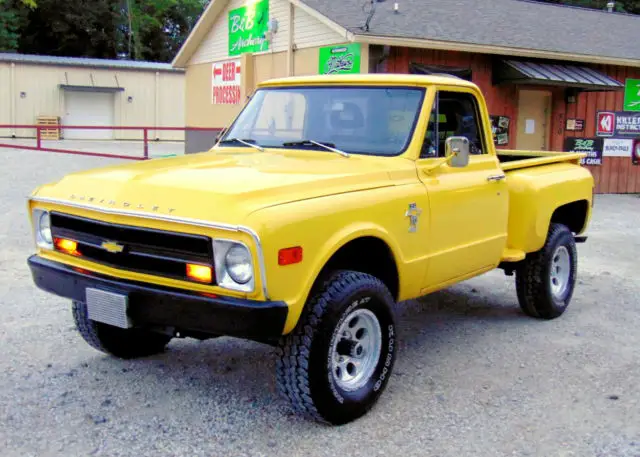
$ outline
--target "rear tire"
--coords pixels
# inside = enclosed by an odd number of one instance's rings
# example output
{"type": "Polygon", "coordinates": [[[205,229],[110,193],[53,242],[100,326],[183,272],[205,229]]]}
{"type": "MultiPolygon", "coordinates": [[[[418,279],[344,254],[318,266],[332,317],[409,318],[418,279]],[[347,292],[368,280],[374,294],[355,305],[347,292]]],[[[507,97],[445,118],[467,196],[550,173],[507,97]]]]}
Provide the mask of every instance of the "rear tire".
{"type": "Polygon", "coordinates": [[[324,284],[320,291],[310,299],[295,330],[280,341],[277,361],[277,381],[280,392],[290,403],[296,412],[310,419],[335,425],[345,424],[362,416],[372,408],[385,388],[392,371],[396,352],[395,345],[396,337],[393,313],[393,299],[387,287],[378,279],[367,274],[350,271],[340,271],[332,275],[324,284]]]}
{"type": "Polygon", "coordinates": [[[143,357],[163,352],[166,346],[173,337],[138,328],[124,329],[93,321],[88,318],[87,307],[85,303],[73,300],[72,305],[73,317],[78,331],[84,340],[92,347],[102,352],[119,358],[128,359],[143,357]]]}
{"type": "Polygon", "coordinates": [[[540,251],[528,255],[516,272],[516,287],[519,303],[524,313],[532,317],[547,319],[554,319],[563,314],[568,307],[574,291],[577,274],[577,251],[575,241],[571,231],[565,225],[553,223],[550,227],[545,245],[540,251]]]}

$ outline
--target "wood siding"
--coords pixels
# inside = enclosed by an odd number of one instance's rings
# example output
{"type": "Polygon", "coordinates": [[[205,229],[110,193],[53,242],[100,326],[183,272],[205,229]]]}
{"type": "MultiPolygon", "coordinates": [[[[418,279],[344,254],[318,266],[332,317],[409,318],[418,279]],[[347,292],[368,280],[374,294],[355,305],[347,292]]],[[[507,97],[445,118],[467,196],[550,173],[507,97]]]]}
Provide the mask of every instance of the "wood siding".
{"type": "MultiPolygon", "coordinates": [[[[390,55],[385,64],[384,71],[392,73],[408,73],[410,62],[457,67],[470,67],[473,72],[473,82],[479,86],[484,93],[490,114],[507,116],[511,119],[509,135],[511,141],[504,148],[516,148],[515,142],[518,122],[518,97],[519,89],[515,86],[493,86],[492,81],[492,56],[452,51],[442,51],[408,48],[392,48],[390,55]]],[[[522,89],[552,90],[552,108],[550,146],[550,150],[563,150],[565,137],[595,137],[596,112],[600,110],[623,111],[623,91],[609,92],[583,92],[577,98],[576,103],[566,103],[564,88],[522,86],[522,89]],[[565,131],[566,118],[585,119],[585,130],[581,132],[565,131]]],[[[630,157],[604,157],[602,166],[587,166],[594,177],[597,193],[640,193],[640,166],[634,166],[630,157]]],[[[640,69],[636,68],[609,66],[595,66],[595,68],[624,83],[626,78],[640,78],[640,69]]]]}
{"type": "Polygon", "coordinates": [[[339,34],[329,27],[299,8],[295,8],[294,17],[294,43],[298,49],[339,44],[345,41],[345,37],[339,34]]]}
{"type": "Polygon", "coordinates": [[[412,48],[392,48],[391,54],[386,62],[386,67],[384,71],[392,73],[408,73],[410,62],[432,65],[445,65],[455,67],[471,67],[473,82],[481,88],[485,97],[490,115],[506,116],[510,118],[509,135],[509,144],[498,148],[507,149],[514,149],[517,130],[518,91],[514,86],[497,87],[492,84],[492,69],[491,58],[487,55],[450,51],[442,51],[412,48]]]}
{"type": "MultiPolygon", "coordinates": [[[[596,127],[596,112],[605,110],[610,111],[623,111],[624,95],[623,90],[614,92],[595,92],[581,93],[578,97],[576,103],[566,104],[563,99],[562,107],[557,111],[559,115],[564,107],[565,118],[585,119],[585,132],[564,132],[560,134],[554,128],[556,147],[562,147],[563,137],[595,137],[596,127]]],[[[640,193],[640,166],[633,165],[631,157],[603,157],[603,165],[586,167],[593,173],[597,193],[640,193]]],[[[595,68],[624,83],[626,78],[640,78],[640,69],[627,67],[605,66],[596,66],[595,68]]]]}

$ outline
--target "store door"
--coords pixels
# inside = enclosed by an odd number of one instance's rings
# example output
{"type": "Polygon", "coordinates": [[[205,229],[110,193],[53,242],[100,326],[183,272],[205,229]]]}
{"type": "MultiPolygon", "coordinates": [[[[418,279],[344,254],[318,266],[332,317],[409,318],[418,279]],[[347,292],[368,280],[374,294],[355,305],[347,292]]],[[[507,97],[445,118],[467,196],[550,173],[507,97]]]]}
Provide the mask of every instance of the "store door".
{"type": "Polygon", "coordinates": [[[524,150],[548,150],[550,137],[551,105],[552,96],[550,92],[543,91],[521,90],[519,92],[518,125],[516,141],[516,148],[524,150]]]}

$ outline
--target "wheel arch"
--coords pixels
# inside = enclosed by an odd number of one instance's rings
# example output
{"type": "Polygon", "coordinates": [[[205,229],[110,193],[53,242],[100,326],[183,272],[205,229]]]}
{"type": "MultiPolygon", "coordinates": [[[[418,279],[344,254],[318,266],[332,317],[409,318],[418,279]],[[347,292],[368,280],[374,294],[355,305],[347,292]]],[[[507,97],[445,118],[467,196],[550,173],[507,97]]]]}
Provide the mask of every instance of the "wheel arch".
{"type": "Polygon", "coordinates": [[[589,202],[586,200],[579,200],[564,204],[555,209],[550,218],[549,224],[558,223],[565,225],[575,234],[581,233],[586,227],[589,214],[589,202]]]}
{"type": "Polygon", "coordinates": [[[310,297],[322,283],[325,277],[334,269],[353,269],[374,275],[380,279],[390,290],[395,301],[401,294],[400,270],[402,263],[400,252],[398,247],[384,230],[375,226],[361,227],[347,227],[328,239],[322,250],[323,254],[316,259],[299,296],[296,301],[300,306],[291,307],[283,334],[289,333],[297,324],[304,307],[310,297]],[[352,262],[342,261],[346,258],[348,259],[355,253],[361,253],[369,247],[367,260],[376,268],[387,267],[386,271],[368,268],[363,262],[352,262]]]}

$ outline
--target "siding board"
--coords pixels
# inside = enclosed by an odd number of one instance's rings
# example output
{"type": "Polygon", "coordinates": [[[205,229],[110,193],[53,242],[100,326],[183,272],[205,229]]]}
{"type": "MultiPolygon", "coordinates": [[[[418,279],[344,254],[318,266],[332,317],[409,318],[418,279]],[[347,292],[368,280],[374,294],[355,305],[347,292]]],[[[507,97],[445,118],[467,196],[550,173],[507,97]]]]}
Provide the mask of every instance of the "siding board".
{"type": "MultiPolygon", "coordinates": [[[[507,116],[511,117],[510,134],[510,144],[505,148],[514,148],[518,121],[518,89],[514,86],[493,86],[492,81],[492,70],[491,57],[481,54],[475,54],[452,51],[439,51],[423,49],[392,48],[385,70],[391,73],[407,73],[411,62],[459,67],[470,66],[473,72],[473,80],[484,93],[490,114],[507,116]]],[[[551,147],[555,150],[561,150],[564,145],[564,139],[570,137],[595,137],[596,127],[596,113],[600,110],[614,110],[619,111],[623,109],[623,92],[580,92],[575,103],[566,103],[564,89],[553,89],[552,131],[550,141],[551,147]],[[572,132],[564,130],[566,118],[585,119],[585,128],[583,132],[572,132]]],[[[586,167],[592,173],[597,193],[623,193],[640,192],[640,166],[633,166],[629,157],[604,157],[602,166],[590,166],[586,167]]],[[[593,67],[622,82],[629,78],[640,78],[640,69],[626,67],[604,66],[593,67]]],[[[543,87],[529,87],[533,89],[546,89],[543,87]]]]}

